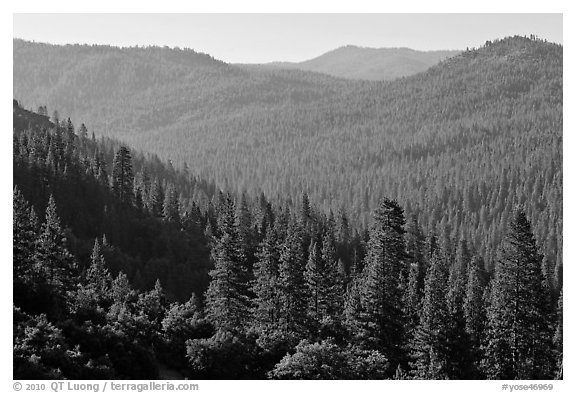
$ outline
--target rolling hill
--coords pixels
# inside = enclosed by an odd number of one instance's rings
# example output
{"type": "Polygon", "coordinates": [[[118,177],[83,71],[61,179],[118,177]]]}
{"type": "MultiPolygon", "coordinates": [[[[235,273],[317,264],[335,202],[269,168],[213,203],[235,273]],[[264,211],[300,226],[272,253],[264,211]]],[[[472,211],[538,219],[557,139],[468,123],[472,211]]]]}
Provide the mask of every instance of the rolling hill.
{"type": "Polygon", "coordinates": [[[122,138],[138,148],[152,152],[181,165],[185,161],[194,172],[216,180],[219,187],[256,194],[262,191],[271,198],[297,198],[305,190],[313,201],[334,212],[345,206],[356,224],[368,225],[370,212],[383,195],[405,201],[407,214],[416,216],[428,232],[433,230],[480,245],[479,253],[490,263],[514,206],[524,204],[552,269],[561,265],[562,222],[562,46],[523,37],[512,37],[487,43],[484,47],[467,51],[412,76],[393,81],[351,81],[299,70],[247,68],[222,63],[195,51],[164,48],[117,48],[97,46],[58,46],[14,41],[14,97],[28,106],[44,105],[84,122],[91,132],[122,138]]]}
{"type": "Polygon", "coordinates": [[[460,51],[453,50],[433,51],[419,51],[407,48],[368,48],[349,45],[334,50],[312,59],[301,62],[281,62],[265,64],[262,66],[277,68],[296,69],[321,73],[341,78],[379,81],[384,81],[412,75],[423,71],[445,59],[458,55],[460,51]]]}

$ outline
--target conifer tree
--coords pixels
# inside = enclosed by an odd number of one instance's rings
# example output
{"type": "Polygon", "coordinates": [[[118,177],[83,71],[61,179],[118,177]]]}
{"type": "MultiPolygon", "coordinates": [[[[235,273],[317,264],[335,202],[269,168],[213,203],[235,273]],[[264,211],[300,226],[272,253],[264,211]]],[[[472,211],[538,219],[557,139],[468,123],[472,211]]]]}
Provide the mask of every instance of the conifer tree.
{"type": "Polygon", "coordinates": [[[95,293],[102,296],[107,294],[110,289],[112,280],[111,276],[105,265],[105,262],[98,239],[96,237],[91,257],[91,262],[86,274],[86,279],[89,288],[93,289],[95,293]]]}
{"type": "Polygon", "coordinates": [[[465,296],[463,308],[466,322],[466,330],[470,336],[472,342],[475,346],[479,346],[485,320],[483,299],[484,293],[484,286],[482,282],[482,261],[479,257],[475,256],[469,265],[465,296]]]}
{"type": "Polygon", "coordinates": [[[83,142],[85,142],[88,137],[88,131],[84,123],[82,123],[78,131],[78,134],[83,142]]]}
{"type": "Polygon", "coordinates": [[[279,252],[279,246],[277,242],[277,237],[274,231],[268,230],[266,235],[259,248],[256,262],[254,266],[254,279],[252,283],[252,291],[255,295],[254,304],[254,326],[259,330],[272,329],[277,326],[279,315],[279,274],[278,270],[279,252]]]}
{"type": "Polygon", "coordinates": [[[336,258],[337,252],[333,235],[330,228],[326,233],[323,239],[321,253],[322,264],[324,271],[322,274],[323,278],[323,295],[321,299],[321,309],[324,316],[329,316],[333,318],[338,318],[341,314],[343,310],[343,304],[345,273],[343,266],[339,266],[339,262],[336,258]]]}
{"type": "Polygon", "coordinates": [[[253,217],[248,205],[247,197],[244,193],[241,197],[239,205],[236,214],[236,225],[238,229],[239,242],[245,257],[246,269],[249,274],[251,280],[252,279],[251,274],[255,261],[255,256],[257,244],[257,240],[254,234],[254,229],[252,225],[253,217]]]}
{"type": "Polygon", "coordinates": [[[481,377],[478,373],[481,356],[480,347],[481,343],[481,339],[483,335],[486,322],[486,312],[484,302],[484,293],[485,289],[482,283],[482,262],[480,258],[475,256],[469,265],[468,270],[468,277],[466,285],[466,290],[463,308],[465,323],[465,330],[469,339],[471,354],[471,362],[474,368],[472,377],[481,377]]]}
{"type": "Polygon", "coordinates": [[[114,193],[121,202],[127,204],[131,204],[133,199],[133,182],[134,178],[132,168],[131,155],[129,149],[124,146],[121,146],[115,155],[113,163],[112,182],[112,189],[114,193]]]}
{"type": "Polygon", "coordinates": [[[13,194],[13,276],[14,280],[27,281],[33,269],[32,257],[34,250],[34,245],[37,235],[31,216],[31,208],[28,203],[24,198],[18,187],[14,187],[13,194]]]}
{"type": "Polygon", "coordinates": [[[496,267],[496,275],[492,286],[490,302],[487,317],[487,332],[484,347],[483,369],[488,379],[544,379],[552,377],[553,362],[552,343],[551,308],[548,288],[545,284],[541,268],[542,256],[539,254],[530,224],[522,210],[518,209],[515,213],[509,232],[502,243],[496,267]]]}
{"type": "Polygon", "coordinates": [[[148,210],[156,217],[162,217],[163,213],[163,202],[165,198],[163,187],[158,179],[154,179],[150,187],[150,190],[148,195],[147,202],[148,210]]]}
{"type": "Polygon", "coordinates": [[[411,263],[408,277],[408,281],[404,292],[403,293],[403,310],[406,320],[406,337],[412,337],[416,328],[419,323],[420,307],[420,302],[422,294],[419,288],[418,280],[419,276],[419,265],[416,263],[411,263]]]}
{"type": "Polygon", "coordinates": [[[403,359],[404,331],[404,317],[402,309],[401,277],[406,269],[405,264],[406,255],[405,251],[404,228],[405,221],[402,208],[394,201],[385,198],[375,212],[374,224],[371,230],[363,276],[362,314],[360,316],[360,331],[355,334],[370,348],[380,350],[390,360],[391,370],[395,370],[398,364],[403,359]]]}
{"type": "Polygon", "coordinates": [[[167,187],[163,204],[163,217],[165,221],[178,226],[180,222],[179,203],[175,188],[172,184],[167,187]]]}
{"type": "Polygon", "coordinates": [[[448,283],[448,275],[446,261],[438,250],[435,252],[426,276],[420,321],[411,344],[412,350],[411,356],[413,360],[412,367],[414,377],[418,379],[447,379],[449,375],[448,371],[449,353],[448,342],[449,324],[448,320],[449,316],[448,305],[446,299],[446,294],[448,283]]]}
{"type": "Polygon", "coordinates": [[[245,257],[240,246],[237,228],[235,224],[234,205],[229,195],[221,211],[221,223],[220,228],[222,235],[216,241],[210,255],[215,267],[209,272],[211,279],[206,295],[207,317],[216,329],[235,333],[242,333],[248,320],[249,314],[249,299],[247,293],[247,273],[245,269],[245,257]]]}
{"type": "Polygon", "coordinates": [[[415,215],[412,215],[406,226],[406,232],[405,236],[406,242],[406,252],[412,264],[417,264],[416,269],[418,272],[417,283],[419,292],[423,292],[425,272],[424,262],[425,246],[426,239],[422,231],[422,229],[415,215]]]}
{"type": "Polygon", "coordinates": [[[291,333],[297,336],[303,336],[307,325],[306,308],[307,296],[307,292],[304,274],[305,266],[304,251],[302,245],[302,237],[301,230],[297,224],[291,221],[288,227],[287,235],[280,252],[279,267],[279,287],[281,307],[280,316],[280,323],[281,329],[285,332],[291,333]]]}
{"type": "Polygon", "coordinates": [[[321,286],[322,284],[322,276],[323,270],[321,252],[316,241],[312,240],[309,247],[308,260],[305,269],[304,275],[309,296],[307,300],[308,304],[307,308],[309,317],[317,323],[321,320],[321,310],[320,303],[323,295],[321,286]]]}
{"type": "Polygon", "coordinates": [[[561,290],[560,295],[558,301],[556,315],[557,313],[557,318],[556,329],[554,337],[554,342],[556,353],[556,360],[555,379],[563,379],[563,290],[561,290]]]}
{"type": "Polygon", "coordinates": [[[50,196],[46,212],[46,218],[44,223],[41,228],[41,232],[36,247],[35,260],[37,265],[37,269],[42,272],[46,281],[60,292],[64,292],[69,287],[76,276],[76,265],[72,256],[66,248],[66,239],[56,209],[56,204],[53,196],[50,196]]]}
{"type": "Polygon", "coordinates": [[[448,354],[447,373],[451,379],[466,379],[472,377],[473,372],[472,347],[470,342],[470,338],[466,330],[466,322],[464,314],[464,299],[466,295],[467,272],[470,261],[470,254],[465,240],[461,240],[456,251],[456,258],[450,269],[448,284],[447,298],[446,300],[449,313],[448,320],[448,334],[447,332],[449,356],[448,354]]]}

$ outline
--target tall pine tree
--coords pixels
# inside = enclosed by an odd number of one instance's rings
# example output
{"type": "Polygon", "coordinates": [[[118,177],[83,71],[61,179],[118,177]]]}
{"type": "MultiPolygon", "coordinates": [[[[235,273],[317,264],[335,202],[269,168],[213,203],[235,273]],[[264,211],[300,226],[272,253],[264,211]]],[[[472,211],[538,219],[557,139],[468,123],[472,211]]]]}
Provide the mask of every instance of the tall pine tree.
{"type": "Polygon", "coordinates": [[[121,201],[126,204],[132,203],[133,197],[133,182],[134,178],[132,168],[131,155],[129,149],[124,146],[121,146],[115,155],[113,163],[112,182],[112,189],[117,198],[121,201]]]}
{"type": "Polygon", "coordinates": [[[488,322],[484,353],[483,366],[486,376],[491,379],[546,379],[552,377],[553,364],[552,339],[553,335],[549,289],[545,283],[541,267],[543,257],[539,254],[530,224],[523,210],[518,209],[515,213],[510,229],[502,244],[496,267],[496,275],[492,286],[490,304],[488,311],[488,322]]]}
{"type": "Polygon", "coordinates": [[[374,224],[371,230],[363,276],[362,312],[359,316],[359,331],[355,332],[358,340],[369,348],[379,350],[389,359],[392,372],[396,369],[398,364],[403,361],[404,356],[403,349],[405,337],[404,326],[405,320],[402,308],[402,295],[400,284],[403,280],[402,276],[406,274],[406,258],[404,234],[404,227],[405,221],[402,208],[395,201],[385,198],[375,212],[374,219],[374,224]]]}

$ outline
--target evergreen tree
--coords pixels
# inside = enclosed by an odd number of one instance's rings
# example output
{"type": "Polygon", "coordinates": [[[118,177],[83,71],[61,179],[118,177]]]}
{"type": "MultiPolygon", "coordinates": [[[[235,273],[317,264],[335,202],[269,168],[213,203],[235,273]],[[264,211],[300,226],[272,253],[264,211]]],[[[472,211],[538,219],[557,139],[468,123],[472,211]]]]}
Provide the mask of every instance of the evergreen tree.
{"type": "Polygon", "coordinates": [[[247,295],[247,284],[244,256],[240,245],[234,215],[234,205],[229,195],[222,209],[222,219],[220,227],[222,234],[212,249],[211,258],[215,267],[209,272],[211,279],[206,295],[207,317],[216,329],[235,333],[242,333],[248,320],[249,312],[249,299],[247,295]]]}
{"type": "Polygon", "coordinates": [[[179,203],[178,199],[174,185],[170,185],[167,189],[165,195],[163,206],[163,217],[165,221],[178,226],[180,222],[179,203]]]}
{"type": "Polygon", "coordinates": [[[251,289],[255,296],[254,302],[254,326],[260,330],[273,329],[277,326],[279,317],[279,274],[278,270],[279,252],[279,247],[275,232],[269,229],[259,248],[257,255],[257,260],[254,266],[254,278],[251,289]]]}
{"type": "Polygon", "coordinates": [[[420,379],[449,379],[449,351],[448,344],[449,322],[449,312],[446,297],[448,286],[448,274],[445,258],[437,251],[433,257],[426,276],[420,321],[411,344],[412,350],[411,356],[413,360],[412,367],[414,377],[420,379]]]}
{"type": "Polygon", "coordinates": [[[465,330],[469,338],[472,356],[472,361],[475,371],[475,376],[478,377],[479,364],[481,356],[480,347],[486,321],[484,302],[484,287],[482,284],[481,266],[482,262],[480,258],[475,255],[470,264],[468,270],[468,279],[466,285],[466,291],[463,308],[465,321],[465,330]]]}
{"type": "Polygon", "coordinates": [[[78,131],[78,135],[79,135],[82,141],[84,141],[88,139],[88,131],[84,123],[82,123],[78,131]]]}
{"type": "Polygon", "coordinates": [[[34,245],[37,235],[31,215],[31,208],[28,203],[24,198],[18,187],[14,187],[13,196],[13,277],[14,281],[20,281],[24,282],[31,279],[30,275],[33,268],[32,257],[34,250],[34,245]]]}
{"type": "Polygon", "coordinates": [[[422,231],[422,229],[415,215],[412,215],[410,220],[408,220],[406,227],[406,232],[405,236],[406,240],[406,252],[412,264],[416,264],[415,270],[418,272],[417,281],[417,286],[418,292],[423,293],[424,281],[426,272],[425,265],[425,245],[426,239],[422,231]]]}
{"type": "Polygon", "coordinates": [[[419,267],[417,263],[411,263],[410,268],[407,285],[403,293],[403,310],[406,320],[406,337],[412,337],[416,328],[419,323],[420,316],[420,303],[422,294],[419,288],[418,280],[419,276],[419,267]]]}
{"type": "Polygon", "coordinates": [[[466,328],[466,322],[464,314],[464,299],[466,295],[467,272],[470,261],[470,254],[465,240],[461,240],[456,251],[456,258],[451,267],[448,281],[447,304],[449,313],[448,320],[448,334],[447,332],[449,354],[448,355],[447,372],[450,379],[467,379],[473,377],[474,372],[473,368],[472,347],[466,328]]]}
{"type": "Polygon", "coordinates": [[[89,288],[94,290],[96,294],[103,296],[107,296],[111,286],[112,279],[110,274],[105,265],[105,262],[98,239],[96,237],[91,257],[91,262],[86,275],[86,279],[89,288]]]}
{"type": "Polygon", "coordinates": [[[557,306],[557,318],[556,329],[554,337],[554,343],[556,351],[556,362],[555,379],[563,379],[563,290],[561,290],[557,306]]]}
{"type": "Polygon", "coordinates": [[[63,292],[71,286],[73,280],[77,277],[76,272],[76,265],[72,255],[69,252],[66,246],[66,240],[57,211],[54,197],[50,196],[47,207],[45,221],[41,228],[41,232],[36,247],[35,260],[37,265],[37,269],[43,274],[45,280],[59,292],[63,292]]]}
{"type": "Polygon", "coordinates": [[[117,198],[123,203],[127,204],[131,204],[133,199],[133,182],[134,178],[132,168],[132,158],[129,149],[124,146],[121,146],[115,155],[113,163],[112,182],[112,189],[117,198]]]}
{"type": "Polygon", "coordinates": [[[149,212],[156,217],[162,217],[163,213],[163,202],[165,199],[164,191],[162,186],[159,180],[155,179],[152,183],[150,187],[147,204],[149,212]]]}
{"type": "Polygon", "coordinates": [[[551,312],[549,292],[541,268],[542,257],[539,253],[532,232],[530,224],[522,210],[518,209],[515,213],[510,229],[502,244],[496,267],[496,274],[492,288],[487,318],[488,322],[484,351],[483,366],[486,376],[491,379],[546,379],[552,377],[553,366],[551,312]]]}
{"type": "Polygon", "coordinates": [[[239,242],[245,257],[245,267],[249,275],[249,279],[252,279],[251,274],[255,261],[255,256],[257,244],[257,240],[255,235],[255,231],[252,225],[253,217],[249,207],[247,198],[245,194],[243,194],[236,212],[236,225],[238,229],[239,242]]]}
{"type": "Polygon", "coordinates": [[[304,275],[305,265],[304,251],[302,245],[302,237],[301,230],[296,223],[290,221],[286,238],[282,245],[279,262],[279,286],[281,310],[280,311],[280,326],[283,331],[301,337],[305,334],[307,324],[306,309],[306,305],[308,297],[304,275]]]}
{"type": "Polygon", "coordinates": [[[401,275],[404,275],[406,254],[405,252],[404,227],[405,222],[402,208],[394,201],[385,198],[375,212],[374,224],[371,230],[363,276],[362,314],[360,316],[360,331],[356,333],[357,338],[370,348],[379,350],[390,360],[391,370],[395,370],[398,364],[402,361],[404,340],[404,316],[402,310],[401,275]]]}
{"type": "Polygon", "coordinates": [[[336,258],[337,254],[333,233],[328,229],[323,239],[321,253],[322,264],[324,271],[322,274],[323,278],[323,295],[320,303],[322,312],[325,316],[329,316],[333,318],[339,318],[343,310],[343,306],[345,274],[344,267],[340,265],[336,258]]]}
{"type": "Polygon", "coordinates": [[[322,289],[322,278],[323,270],[321,252],[316,241],[312,240],[309,247],[308,257],[308,261],[305,268],[304,276],[309,296],[307,300],[308,304],[307,309],[307,313],[314,322],[318,323],[321,319],[321,308],[320,303],[323,296],[322,289]]]}

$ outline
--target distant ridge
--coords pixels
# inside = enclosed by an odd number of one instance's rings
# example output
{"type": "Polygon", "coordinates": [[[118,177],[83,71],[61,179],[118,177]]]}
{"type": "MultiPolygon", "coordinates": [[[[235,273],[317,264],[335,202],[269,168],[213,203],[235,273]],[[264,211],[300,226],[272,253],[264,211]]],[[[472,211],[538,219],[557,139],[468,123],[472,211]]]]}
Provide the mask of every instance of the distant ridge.
{"type": "Polygon", "coordinates": [[[360,47],[352,45],[347,45],[328,52],[315,58],[301,62],[274,62],[261,65],[265,67],[296,69],[321,73],[340,78],[366,80],[389,80],[412,75],[423,71],[445,59],[458,55],[461,51],[453,50],[419,51],[407,48],[378,48],[360,47]]]}

